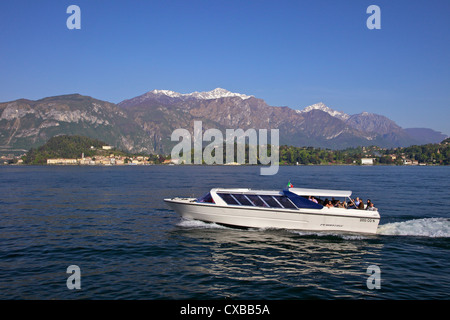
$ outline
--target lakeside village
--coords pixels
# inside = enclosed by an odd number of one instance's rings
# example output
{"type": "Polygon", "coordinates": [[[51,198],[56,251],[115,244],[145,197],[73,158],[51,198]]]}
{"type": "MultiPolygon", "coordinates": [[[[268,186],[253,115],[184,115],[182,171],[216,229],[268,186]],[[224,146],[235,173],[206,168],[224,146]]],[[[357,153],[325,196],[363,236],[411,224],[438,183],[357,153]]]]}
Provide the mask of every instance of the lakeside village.
{"type": "MultiPolygon", "coordinates": [[[[450,165],[450,141],[447,139],[439,144],[433,144],[390,149],[382,148],[376,146],[352,148],[338,151],[334,150],[309,147],[280,146],[279,165],[403,165],[414,166],[437,165],[450,165]]],[[[136,155],[126,154],[108,145],[91,146],[86,152],[91,155],[85,157],[85,152],[81,152],[80,157],[46,157],[38,162],[31,162],[27,160],[27,153],[17,156],[11,154],[0,156],[0,165],[25,165],[29,164],[54,165],[94,165],[107,166],[130,165],[153,165],[157,164],[168,165],[180,164],[175,160],[169,158],[171,156],[159,155],[136,155]]],[[[239,165],[239,163],[233,162],[224,165],[239,165]]]]}
{"type": "MultiPolygon", "coordinates": [[[[109,153],[109,155],[98,155],[90,157],[85,157],[83,152],[81,158],[77,158],[73,159],[69,158],[59,158],[47,159],[47,165],[103,165],[107,166],[112,165],[150,165],[155,164],[155,161],[150,159],[148,156],[132,156],[116,155],[113,153],[109,153]]],[[[114,148],[110,146],[102,146],[102,150],[110,151],[114,148]]],[[[170,160],[164,160],[162,164],[171,164],[170,160]]]]}
{"type": "MultiPolygon", "coordinates": [[[[61,157],[55,158],[50,158],[46,159],[46,165],[101,165],[105,166],[118,165],[142,165],[165,164],[174,164],[171,160],[162,159],[162,162],[157,160],[161,159],[157,156],[153,161],[149,156],[137,155],[123,155],[120,153],[115,155],[113,146],[105,145],[101,147],[102,154],[98,154],[94,156],[85,156],[84,152],[82,152],[79,158],[65,158],[61,157]]],[[[18,164],[16,165],[27,164],[23,161],[27,154],[25,154],[18,156],[9,155],[0,157],[0,164],[18,164]]],[[[91,145],[91,151],[95,151],[98,149],[91,145]]]]}

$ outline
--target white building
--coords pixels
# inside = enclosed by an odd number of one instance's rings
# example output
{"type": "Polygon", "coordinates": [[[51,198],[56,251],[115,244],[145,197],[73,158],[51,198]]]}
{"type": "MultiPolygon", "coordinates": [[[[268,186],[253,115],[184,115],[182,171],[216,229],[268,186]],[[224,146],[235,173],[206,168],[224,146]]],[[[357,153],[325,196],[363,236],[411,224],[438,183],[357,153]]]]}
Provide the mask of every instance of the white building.
{"type": "Polygon", "coordinates": [[[361,160],[361,164],[364,165],[373,165],[374,163],[374,158],[362,158],[361,160]]]}

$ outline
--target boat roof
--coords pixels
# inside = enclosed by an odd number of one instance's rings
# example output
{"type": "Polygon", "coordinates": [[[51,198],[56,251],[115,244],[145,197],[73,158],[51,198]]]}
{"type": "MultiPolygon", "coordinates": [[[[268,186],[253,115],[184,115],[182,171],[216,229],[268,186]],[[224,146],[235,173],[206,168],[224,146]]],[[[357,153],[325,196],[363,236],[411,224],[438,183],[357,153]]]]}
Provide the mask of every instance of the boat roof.
{"type": "Polygon", "coordinates": [[[301,196],[307,196],[328,197],[349,197],[352,193],[352,191],[346,190],[333,190],[319,189],[297,188],[288,188],[289,191],[301,196]]]}
{"type": "Polygon", "coordinates": [[[275,195],[282,194],[282,192],[278,190],[264,190],[245,188],[214,188],[210,190],[214,192],[239,193],[251,194],[266,195],[275,195]]]}
{"type": "MultiPolygon", "coordinates": [[[[328,197],[350,197],[353,191],[343,190],[332,190],[320,189],[298,188],[288,188],[288,192],[289,191],[301,196],[305,196],[328,197]]],[[[246,188],[214,188],[210,191],[217,192],[222,192],[233,193],[231,192],[242,193],[256,194],[263,195],[261,194],[274,195],[282,193],[276,190],[262,190],[246,188]]]]}

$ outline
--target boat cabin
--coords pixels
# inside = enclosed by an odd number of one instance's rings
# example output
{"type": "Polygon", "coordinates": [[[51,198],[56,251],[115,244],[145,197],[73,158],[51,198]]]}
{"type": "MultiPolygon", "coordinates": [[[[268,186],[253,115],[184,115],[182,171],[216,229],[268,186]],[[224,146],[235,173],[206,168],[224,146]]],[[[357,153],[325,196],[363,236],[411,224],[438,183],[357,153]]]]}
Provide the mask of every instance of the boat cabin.
{"type": "Polygon", "coordinates": [[[220,205],[247,206],[269,208],[298,209],[304,208],[313,209],[322,209],[324,205],[322,198],[327,198],[331,199],[344,197],[350,197],[351,191],[328,190],[316,189],[291,188],[280,191],[254,190],[250,189],[228,189],[214,188],[204,196],[197,199],[197,203],[214,203],[220,205]],[[311,197],[313,197],[318,200],[316,204],[311,197]]]}

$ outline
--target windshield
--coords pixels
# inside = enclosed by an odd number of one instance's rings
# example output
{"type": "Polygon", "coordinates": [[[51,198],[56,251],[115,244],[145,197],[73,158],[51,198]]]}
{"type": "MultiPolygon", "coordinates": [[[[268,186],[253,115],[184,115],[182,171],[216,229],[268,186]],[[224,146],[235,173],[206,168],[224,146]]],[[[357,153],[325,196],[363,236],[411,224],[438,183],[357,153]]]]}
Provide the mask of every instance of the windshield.
{"type": "Polygon", "coordinates": [[[214,203],[214,201],[209,191],[208,193],[207,193],[201,197],[197,199],[197,202],[202,203],[214,203]]]}

